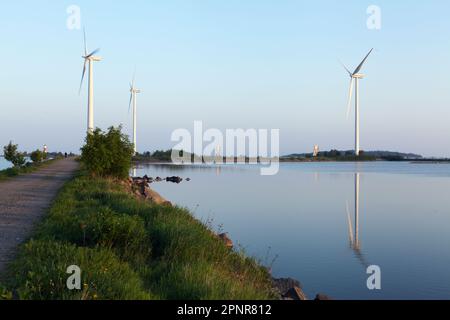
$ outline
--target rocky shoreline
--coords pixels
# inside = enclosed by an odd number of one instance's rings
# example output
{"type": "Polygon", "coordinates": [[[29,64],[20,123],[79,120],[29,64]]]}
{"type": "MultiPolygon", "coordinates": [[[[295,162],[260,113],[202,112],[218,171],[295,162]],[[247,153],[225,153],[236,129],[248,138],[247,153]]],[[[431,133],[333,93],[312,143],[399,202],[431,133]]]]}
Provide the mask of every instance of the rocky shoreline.
{"type": "MultiPolygon", "coordinates": [[[[127,180],[120,183],[124,186],[134,195],[141,200],[149,201],[158,205],[172,206],[172,203],[150,188],[150,184],[157,182],[163,182],[163,181],[180,184],[183,181],[190,181],[190,178],[184,179],[176,176],[163,178],[159,177],[154,178],[146,176],[142,177],[131,177],[127,180]]],[[[290,278],[272,278],[272,286],[280,300],[287,300],[304,301],[309,300],[303,290],[303,287],[298,280],[290,278]]],[[[219,234],[214,234],[214,236],[221,240],[228,249],[232,250],[234,247],[234,243],[229,237],[227,233],[223,233],[219,234]]],[[[332,300],[331,298],[323,294],[317,294],[314,300],[332,300]]]]}

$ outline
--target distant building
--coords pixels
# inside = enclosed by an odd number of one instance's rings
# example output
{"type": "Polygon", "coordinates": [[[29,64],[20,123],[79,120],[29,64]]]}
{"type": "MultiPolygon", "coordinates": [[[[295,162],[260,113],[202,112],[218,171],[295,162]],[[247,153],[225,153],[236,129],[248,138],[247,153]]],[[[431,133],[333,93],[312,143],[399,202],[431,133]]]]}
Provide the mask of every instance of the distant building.
{"type": "Polygon", "coordinates": [[[314,146],[313,157],[317,157],[319,154],[320,150],[318,145],[316,145],[314,146]]]}

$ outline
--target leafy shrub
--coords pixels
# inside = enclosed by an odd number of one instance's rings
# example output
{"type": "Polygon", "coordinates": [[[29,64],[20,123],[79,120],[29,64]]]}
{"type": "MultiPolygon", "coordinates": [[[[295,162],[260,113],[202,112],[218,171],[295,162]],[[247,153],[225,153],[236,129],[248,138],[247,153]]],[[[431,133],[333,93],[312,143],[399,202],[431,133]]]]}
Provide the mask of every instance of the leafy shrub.
{"type": "Polygon", "coordinates": [[[8,161],[12,163],[15,167],[21,167],[25,165],[26,163],[25,154],[18,151],[18,145],[11,142],[6,146],[4,148],[4,158],[8,161]]]}
{"type": "Polygon", "coordinates": [[[92,134],[88,134],[86,138],[86,143],[81,150],[82,151],[81,160],[87,170],[91,175],[104,177],[109,176],[117,178],[124,178],[128,177],[131,166],[131,161],[134,151],[133,144],[129,141],[128,137],[121,132],[122,128],[120,125],[118,128],[110,127],[106,133],[97,128],[92,134]]]}
{"type": "Polygon", "coordinates": [[[121,262],[111,251],[100,248],[95,249],[78,247],[74,245],[51,241],[36,241],[32,240],[25,245],[14,265],[14,271],[13,286],[21,299],[30,300],[114,300],[139,300],[150,299],[151,295],[144,289],[141,279],[125,262],[121,262]],[[67,280],[70,275],[65,272],[70,265],[75,265],[81,268],[82,289],[70,291],[67,287],[67,280]]]}
{"type": "Polygon", "coordinates": [[[34,164],[35,163],[39,163],[45,160],[45,153],[40,150],[35,150],[37,151],[32,152],[30,156],[30,157],[34,164]]]}
{"type": "Polygon", "coordinates": [[[0,171],[0,179],[14,177],[19,175],[20,173],[20,169],[16,167],[12,167],[14,168],[10,168],[0,171]]]}
{"type": "Polygon", "coordinates": [[[13,299],[13,295],[11,291],[8,290],[0,285],[0,301],[3,300],[11,300],[13,299]]]}

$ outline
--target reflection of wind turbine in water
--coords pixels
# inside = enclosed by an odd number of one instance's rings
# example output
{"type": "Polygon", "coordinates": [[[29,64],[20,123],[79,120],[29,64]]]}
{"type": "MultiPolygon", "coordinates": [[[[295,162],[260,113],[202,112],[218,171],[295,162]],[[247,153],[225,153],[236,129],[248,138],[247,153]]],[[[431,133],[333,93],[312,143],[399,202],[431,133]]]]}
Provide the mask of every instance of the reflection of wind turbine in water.
{"type": "Polygon", "coordinates": [[[221,146],[219,145],[217,145],[215,149],[214,164],[222,164],[223,160],[221,156],[221,146]]]}
{"type": "Polygon", "coordinates": [[[355,195],[354,204],[355,218],[354,225],[355,227],[354,231],[353,228],[350,210],[348,202],[347,203],[348,228],[349,230],[349,240],[351,249],[354,251],[355,255],[360,261],[363,266],[368,267],[369,265],[365,260],[365,258],[361,251],[361,246],[359,238],[359,211],[360,197],[359,193],[360,185],[360,173],[355,173],[355,195]]]}

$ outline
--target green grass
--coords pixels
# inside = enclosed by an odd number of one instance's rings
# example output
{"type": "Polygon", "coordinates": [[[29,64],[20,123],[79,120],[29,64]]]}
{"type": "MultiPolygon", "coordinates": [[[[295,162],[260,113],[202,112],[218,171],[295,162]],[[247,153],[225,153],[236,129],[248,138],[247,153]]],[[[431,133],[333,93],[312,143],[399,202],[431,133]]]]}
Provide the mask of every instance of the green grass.
{"type": "Polygon", "coordinates": [[[10,297],[12,292],[20,299],[181,299],[195,300],[274,299],[269,272],[254,259],[248,257],[243,253],[229,250],[206,226],[194,218],[187,210],[175,207],[160,206],[136,199],[114,181],[81,175],[65,186],[51,208],[47,217],[37,228],[32,239],[21,248],[19,256],[9,269],[6,283],[0,286],[0,296],[10,297]],[[82,271],[83,291],[69,291],[66,287],[66,268],[71,265],[78,265],[82,271]]]}
{"type": "Polygon", "coordinates": [[[0,181],[6,180],[20,175],[34,172],[40,168],[48,165],[52,163],[57,160],[50,160],[38,164],[30,163],[29,163],[23,167],[17,168],[16,167],[10,168],[4,170],[0,170],[0,181]]]}

